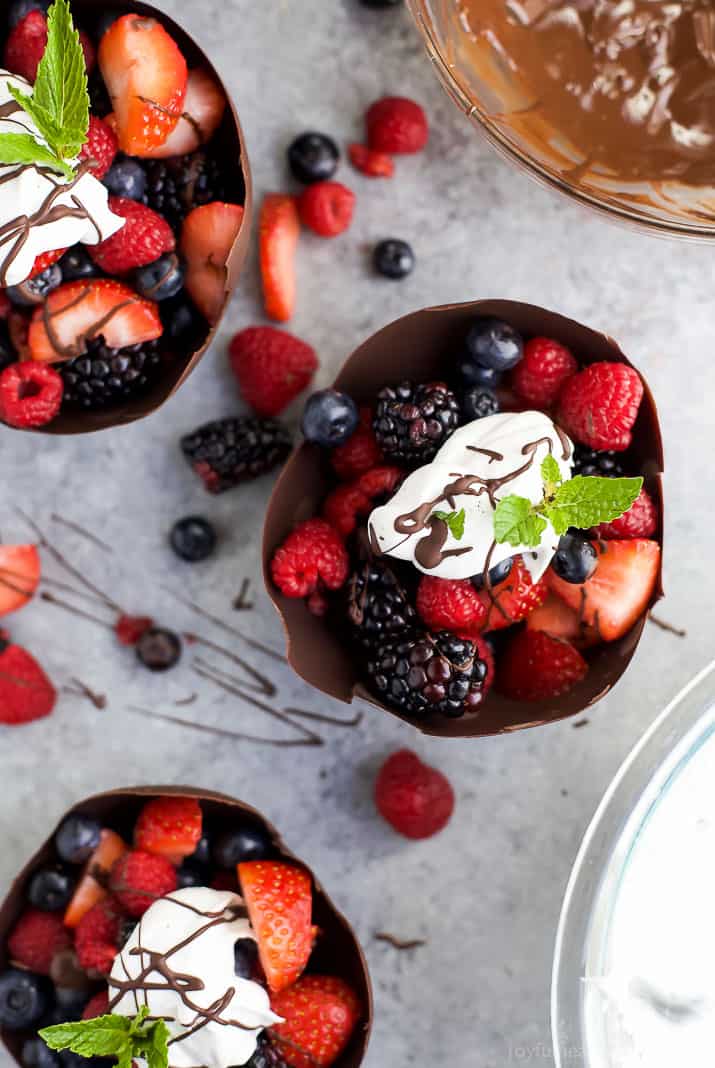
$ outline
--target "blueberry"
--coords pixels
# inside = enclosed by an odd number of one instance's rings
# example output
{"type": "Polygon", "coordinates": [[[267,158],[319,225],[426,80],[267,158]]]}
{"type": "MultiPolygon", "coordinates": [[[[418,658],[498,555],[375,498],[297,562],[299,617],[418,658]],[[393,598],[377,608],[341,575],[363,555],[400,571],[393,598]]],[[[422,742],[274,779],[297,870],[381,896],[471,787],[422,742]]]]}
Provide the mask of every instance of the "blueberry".
{"type": "Polygon", "coordinates": [[[234,946],[235,974],[240,978],[250,980],[254,977],[257,962],[258,952],[258,947],[256,941],[250,938],[237,939],[234,946]]]}
{"type": "Polygon", "coordinates": [[[474,361],[484,366],[489,367],[501,372],[511,369],[523,358],[523,340],[518,332],[509,324],[491,317],[479,317],[474,320],[467,335],[466,342],[468,351],[474,361]]]}
{"type": "Polygon", "coordinates": [[[31,878],[28,889],[28,900],[35,907],[44,911],[57,911],[66,907],[72,895],[75,884],[75,879],[64,867],[58,867],[39,869],[31,878]]]}
{"type": "Polygon", "coordinates": [[[86,1058],[67,1049],[60,1051],[59,1055],[62,1068],[88,1068],[88,1062],[86,1058]]]}
{"type": "Polygon", "coordinates": [[[181,655],[181,641],[177,634],[165,628],[151,627],[142,634],[135,647],[137,657],[141,663],[151,671],[158,672],[169,670],[177,663],[181,655]]]}
{"type": "Polygon", "coordinates": [[[177,870],[177,887],[180,889],[186,887],[204,887],[208,885],[209,879],[207,871],[202,865],[194,863],[190,860],[186,860],[177,870]]]}
{"type": "Polygon", "coordinates": [[[499,401],[494,391],[486,387],[476,386],[466,392],[463,396],[461,406],[463,421],[468,422],[490,416],[498,413],[500,409],[499,401]]]}
{"type": "Polygon", "coordinates": [[[8,328],[6,320],[0,319],[0,371],[11,364],[17,361],[17,355],[11,342],[8,328]]]}
{"type": "Polygon", "coordinates": [[[10,5],[8,13],[8,22],[10,27],[13,28],[32,11],[39,11],[46,15],[49,7],[50,0],[16,0],[10,5]]]}
{"type": "Polygon", "coordinates": [[[180,558],[188,562],[195,562],[202,561],[212,555],[216,545],[216,532],[208,520],[200,516],[190,516],[176,522],[170,532],[169,539],[171,547],[180,558]]]}
{"type": "Polygon", "coordinates": [[[190,859],[193,863],[201,865],[209,865],[211,857],[211,844],[208,836],[205,832],[199,840],[195,850],[190,859]]]}
{"type": "Polygon", "coordinates": [[[184,284],[184,269],[175,253],[169,253],[160,257],[152,263],[138,269],[134,273],[134,281],[136,290],[143,296],[157,302],[177,296],[184,284]]]}
{"type": "Polygon", "coordinates": [[[556,575],[568,583],[580,584],[586,581],[595,571],[598,561],[596,549],[581,531],[569,531],[560,538],[558,547],[551,564],[556,575]]]}
{"type": "Polygon", "coordinates": [[[31,972],[10,968],[0,975],[0,1026],[10,1030],[18,1030],[28,1028],[37,1023],[48,1009],[50,1001],[49,992],[49,985],[45,979],[31,972]]]}
{"type": "Polygon", "coordinates": [[[95,29],[96,37],[99,42],[103,36],[105,32],[116,22],[119,17],[118,13],[108,12],[103,12],[98,17],[95,29]]]}
{"type": "Polygon", "coordinates": [[[58,263],[52,265],[33,277],[27,279],[18,285],[9,287],[4,291],[12,303],[22,307],[28,307],[43,303],[50,292],[60,285],[63,279],[62,271],[58,263]]]}
{"type": "Polygon", "coordinates": [[[175,342],[182,345],[191,344],[192,339],[197,339],[205,334],[206,328],[205,322],[193,306],[182,297],[161,302],[159,308],[166,335],[175,342]]]}
{"type": "Polygon", "coordinates": [[[59,262],[64,282],[68,282],[98,275],[98,269],[88,254],[82,246],[78,245],[70,249],[59,262]]]}
{"type": "MultiPolygon", "coordinates": [[[[511,572],[513,565],[513,558],[510,557],[493,566],[488,573],[490,587],[494,587],[505,580],[511,572]]],[[[484,587],[484,574],[479,574],[471,578],[471,582],[475,589],[480,590],[484,587]]]]}
{"type": "Polygon", "coordinates": [[[145,194],[147,181],[144,169],[136,160],[124,157],[118,157],[109,169],[102,180],[104,184],[112,195],[124,197],[137,201],[141,201],[145,194]]]}
{"type": "Polygon", "coordinates": [[[401,280],[411,273],[415,265],[415,257],[411,246],[405,241],[398,239],[387,239],[377,244],[373,252],[373,264],[376,271],[385,277],[395,280],[401,280]]]}
{"type": "Polygon", "coordinates": [[[339,151],[335,142],[328,136],[315,132],[306,132],[294,140],[288,149],[288,161],[291,172],[298,182],[309,184],[330,179],[336,171],[339,158],[339,151]]]}
{"type": "Polygon", "coordinates": [[[134,931],[138,922],[136,918],[129,917],[124,919],[120,927],[118,939],[118,948],[123,948],[126,944],[134,931]]]}
{"type": "Polygon", "coordinates": [[[496,389],[500,383],[502,376],[496,369],[478,364],[467,354],[460,357],[456,365],[457,374],[462,383],[466,387],[482,386],[491,389],[496,389]]]}
{"type": "Polygon", "coordinates": [[[332,448],[346,441],[356,430],[359,420],[359,414],[355,402],[346,394],[333,389],[326,389],[312,394],[305,405],[301,427],[306,440],[325,447],[332,448]]]}
{"type": "Polygon", "coordinates": [[[101,833],[101,825],[96,820],[80,815],[72,815],[66,819],[60,827],[55,837],[55,846],[61,859],[71,863],[79,864],[85,862],[99,845],[101,833]]]}
{"type": "Polygon", "coordinates": [[[35,1037],[26,1040],[23,1044],[21,1052],[21,1061],[25,1068],[59,1068],[61,1062],[58,1053],[51,1050],[41,1038],[35,1037]]]}
{"type": "Polygon", "coordinates": [[[250,861],[265,859],[271,851],[271,841],[264,831],[249,824],[236,830],[223,832],[216,838],[213,848],[213,860],[219,867],[233,871],[239,862],[250,861]]]}
{"type": "Polygon", "coordinates": [[[59,986],[55,986],[55,994],[57,1003],[56,1010],[64,1015],[58,1022],[80,1019],[88,1001],[88,993],[87,989],[77,989],[59,986]]]}

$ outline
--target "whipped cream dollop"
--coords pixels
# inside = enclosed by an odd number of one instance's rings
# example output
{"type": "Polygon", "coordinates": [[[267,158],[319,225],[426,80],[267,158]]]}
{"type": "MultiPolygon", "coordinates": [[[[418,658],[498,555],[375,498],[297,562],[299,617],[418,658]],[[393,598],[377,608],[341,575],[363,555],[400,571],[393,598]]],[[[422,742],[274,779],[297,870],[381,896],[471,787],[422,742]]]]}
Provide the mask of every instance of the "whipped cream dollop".
{"type": "MultiPolygon", "coordinates": [[[[36,257],[44,253],[72,246],[77,243],[97,244],[116,233],[124,224],[124,220],[110,211],[108,204],[108,189],[80,164],[74,179],[69,179],[44,166],[36,164],[2,164],[0,168],[0,287],[19,285],[29,277],[36,257]]],[[[0,134],[29,134],[41,144],[45,144],[30,116],[16,103],[8,88],[9,84],[28,96],[33,91],[27,81],[0,69],[0,134]]],[[[77,166],[79,161],[68,161],[77,166]]]]}
{"type": "Polygon", "coordinates": [[[542,500],[545,490],[540,468],[545,457],[551,453],[564,480],[570,479],[573,467],[573,446],[569,438],[541,411],[499,414],[473,421],[455,432],[439,450],[433,461],[410,474],[389,502],[372,511],[368,527],[373,551],[410,561],[420,572],[448,579],[461,579],[481,574],[520,552],[535,582],[546,571],[560,541],[549,522],[537,548],[494,543],[494,511],[499,500],[516,494],[536,504],[542,500]],[[464,533],[458,540],[443,520],[434,517],[434,512],[458,512],[463,508],[465,514],[464,533]]]}
{"type": "Polygon", "coordinates": [[[110,1012],[133,1017],[144,1004],[152,1017],[165,1019],[170,1032],[169,1063],[172,1068],[226,1068],[247,1063],[255,1051],[261,1030],[281,1021],[271,1010],[268,993],[259,983],[235,975],[234,946],[237,939],[256,939],[241,898],[230,891],[217,891],[199,886],[177,890],[152,904],[139,922],[113,964],[109,979],[110,1012]]]}

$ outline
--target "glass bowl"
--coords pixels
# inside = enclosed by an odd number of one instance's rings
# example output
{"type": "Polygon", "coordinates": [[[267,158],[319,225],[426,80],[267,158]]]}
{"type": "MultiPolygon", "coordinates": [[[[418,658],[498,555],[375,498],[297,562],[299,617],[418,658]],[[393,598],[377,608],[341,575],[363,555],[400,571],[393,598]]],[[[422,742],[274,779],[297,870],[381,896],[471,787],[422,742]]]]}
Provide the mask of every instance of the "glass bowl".
{"type": "Polygon", "coordinates": [[[429,54],[443,84],[458,106],[486,135],[491,144],[512,163],[549,186],[615,220],[661,235],[715,240],[715,189],[710,185],[697,186],[672,180],[654,181],[627,181],[589,168],[581,155],[530,106],[530,97],[507,59],[487,36],[468,32],[461,9],[461,0],[406,0],[407,6],[425,40],[429,54]]]}
{"type": "Polygon", "coordinates": [[[715,840],[715,661],[680,693],[649,729],[619,771],[596,812],[582,844],[566,892],[557,937],[552,984],[551,1023],[556,1068],[629,1068],[636,1065],[706,1064],[715,1040],[715,989],[712,982],[712,951],[715,941],[712,897],[715,892],[714,844],[715,840]],[[701,864],[705,874],[695,874],[701,864]]]}

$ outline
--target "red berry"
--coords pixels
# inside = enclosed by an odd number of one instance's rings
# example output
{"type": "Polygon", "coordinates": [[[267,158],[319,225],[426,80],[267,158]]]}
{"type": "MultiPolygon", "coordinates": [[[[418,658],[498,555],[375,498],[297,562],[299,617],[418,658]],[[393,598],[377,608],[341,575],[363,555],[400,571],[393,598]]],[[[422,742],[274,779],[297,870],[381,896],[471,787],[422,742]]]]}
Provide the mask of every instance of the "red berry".
{"type": "Polygon", "coordinates": [[[419,152],[426,146],[429,135],[429,128],[425,113],[421,106],[409,99],[398,97],[387,97],[377,101],[369,108],[366,117],[369,148],[374,151],[391,154],[410,154],[419,152]]]}
{"type": "Polygon", "coordinates": [[[514,637],[500,658],[498,674],[498,690],[511,699],[523,701],[539,701],[555,698],[565,693],[586,676],[588,665],[579,652],[567,641],[553,637],[542,631],[525,629],[514,637]]]}
{"type": "Polygon", "coordinates": [[[18,545],[0,544],[0,617],[24,607],[35,593],[41,577],[41,562],[37,548],[34,544],[18,545]]]}
{"type": "Polygon", "coordinates": [[[220,318],[227,301],[228,278],[226,266],[230,253],[237,240],[244,216],[243,206],[216,201],[194,207],[185,219],[182,227],[180,250],[185,262],[185,286],[192,300],[211,325],[216,324],[220,318]]]}
{"type": "Polygon", "coordinates": [[[281,194],[266,194],[261,207],[259,223],[260,266],[266,315],[275,321],[284,322],[291,318],[295,309],[296,287],[295,255],[300,231],[300,218],[294,197],[281,194]]]}
{"type": "Polygon", "coordinates": [[[306,343],[284,331],[268,326],[246,328],[234,336],[229,347],[231,367],[237,378],[245,400],[259,415],[272,416],[280,414],[310,383],[318,366],[318,360],[314,349],[306,343]]]}
{"type": "Polygon", "coordinates": [[[8,71],[26,78],[30,83],[34,83],[38,66],[47,45],[47,23],[46,16],[38,10],[32,10],[12,30],[7,40],[4,57],[4,66],[8,71]]]}
{"type": "Polygon", "coordinates": [[[6,294],[4,289],[0,289],[0,319],[4,320],[7,319],[9,314],[13,307],[9,299],[6,294]]]}
{"type": "Polygon", "coordinates": [[[93,1019],[108,1013],[108,1009],[109,999],[107,990],[103,990],[95,994],[89,1001],[83,1010],[82,1017],[83,1020],[93,1019]]]}
{"type": "Polygon", "coordinates": [[[302,222],[320,236],[329,238],[337,236],[348,229],[352,221],[356,199],[353,192],[340,183],[329,181],[324,181],[308,185],[299,199],[299,211],[302,222]]]}
{"type": "Polygon", "coordinates": [[[109,274],[121,274],[153,262],[165,253],[173,251],[176,243],[172,229],[166,220],[156,212],[137,201],[121,197],[109,196],[109,207],[113,213],[125,219],[125,225],[113,235],[95,246],[87,246],[94,263],[109,274]]]}
{"type": "Polygon", "coordinates": [[[95,48],[89,35],[83,30],[79,30],[78,34],[81,46],[84,54],[84,58],[87,74],[91,74],[96,64],[97,57],[95,48]]]}
{"type": "Polygon", "coordinates": [[[520,557],[516,557],[510,573],[503,581],[489,590],[485,588],[480,591],[478,595],[484,604],[488,614],[483,630],[486,632],[505,628],[524,619],[545,600],[548,590],[547,584],[543,578],[534,583],[528,570],[520,557]]]}
{"type": "Polygon", "coordinates": [[[338,446],[331,451],[331,464],[341,480],[350,480],[356,478],[382,462],[383,457],[373,430],[373,413],[371,407],[365,406],[360,409],[360,422],[357,429],[344,444],[338,446]]]}
{"type": "Polygon", "coordinates": [[[448,630],[458,635],[471,637],[482,628],[487,616],[487,608],[468,579],[460,580],[450,580],[424,575],[420,579],[416,601],[416,610],[430,631],[448,630]]]}
{"type": "Polygon", "coordinates": [[[495,663],[492,648],[489,642],[484,638],[478,635],[469,636],[469,640],[474,643],[476,650],[476,655],[487,664],[487,673],[482,685],[481,696],[483,702],[494,681],[495,675],[495,663]]]}
{"type": "Polygon", "coordinates": [[[64,388],[63,381],[59,373],[53,367],[29,361],[9,365],[0,374],[0,419],[11,426],[19,428],[30,428],[43,426],[51,421],[60,410],[64,388]]]}
{"type": "Polygon", "coordinates": [[[117,953],[122,917],[114,902],[105,899],[92,907],[80,919],[75,932],[75,948],[80,966],[90,973],[107,974],[111,969],[115,957],[117,953]]]}
{"type": "Polygon", "coordinates": [[[353,482],[338,486],[324,501],[322,512],[324,516],[344,538],[348,537],[356,527],[360,517],[368,515],[375,503],[376,499],[392,494],[404,476],[404,472],[399,468],[388,465],[381,465],[366,472],[353,482]]]}
{"type": "Polygon", "coordinates": [[[655,504],[646,489],[642,488],[639,496],[628,511],[617,519],[597,527],[594,532],[598,537],[606,539],[619,539],[650,538],[655,534],[658,523],[658,514],[655,504]]]}
{"type": "Polygon", "coordinates": [[[11,931],[8,939],[7,948],[10,960],[40,974],[48,975],[53,960],[57,953],[71,946],[71,936],[58,914],[31,908],[23,913],[11,931]]]}
{"type": "Polygon", "coordinates": [[[373,178],[390,178],[394,175],[395,166],[391,156],[385,153],[375,151],[362,144],[354,143],[349,145],[348,151],[351,162],[356,169],[368,177],[373,178]]]}
{"type": "Polygon", "coordinates": [[[95,177],[101,180],[110,168],[119,149],[118,141],[116,135],[110,126],[99,117],[90,116],[87,140],[80,150],[80,159],[92,161],[91,170],[95,177]]]}
{"type": "Polygon", "coordinates": [[[199,803],[195,798],[183,797],[161,797],[148,802],[143,808],[137,820],[134,833],[134,841],[137,848],[146,852],[158,854],[177,864],[181,863],[182,859],[194,853],[202,834],[202,811],[199,803]]]}
{"type": "Polygon", "coordinates": [[[237,869],[241,890],[258,943],[259,957],[271,993],[277,993],[291,986],[299,977],[307,965],[313,946],[312,909],[312,884],[310,875],[302,868],[280,861],[263,860],[238,863],[237,869]]]}
{"type": "Polygon", "coordinates": [[[375,786],[375,802],[380,813],[400,834],[412,839],[428,838],[442,830],[450,820],[454,809],[455,800],[452,786],[442,772],[421,762],[417,755],[405,748],[392,754],[383,765],[378,775],[375,786]]]}
{"type": "Polygon", "coordinates": [[[118,618],[115,624],[115,633],[120,644],[128,646],[135,646],[145,632],[154,626],[154,620],[149,617],[138,617],[121,614],[118,618]]]}
{"type": "Polygon", "coordinates": [[[513,370],[511,378],[512,388],[516,394],[540,409],[549,408],[555,403],[564,383],[578,371],[578,364],[570,350],[555,340],[543,337],[536,337],[528,341],[524,347],[524,354],[522,359],[513,370]]]}
{"type": "Polygon", "coordinates": [[[45,717],[53,711],[57,696],[54,686],[34,657],[22,647],[8,643],[0,632],[0,723],[11,725],[19,725],[45,717]]]}
{"type": "Polygon", "coordinates": [[[41,273],[58,261],[68,249],[64,248],[58,250],[54,250],[43,253],[36,257],[29,277],[31,278],[41,273]]]}
{"type": "Polygon", "coordinates": [[[298,525],[275,553],[271,563],[271,573],[274,582],[285,596],[293,598],[306,597],[318,588],[319,583],[332,590],[339,589],[346,581],[349,571],[349,558],[340,537],[329,523],[319,518],[313,518],[298,525]]]}
{"type": "Polygon", "coordinates": [[[113,866],[110,877],[110,890],[115,896],[121,907],[131,916],[139,918],[157,900],[176,889],[177,885],[176,869],[165,857],[136,850],[125,854],[113,866]]]}
{"type": "MultiPolygon", "coordinates": [[[[361,1010],[360,1002],[351,987],[342,979],[332,976],[310,974],[302,977],[290,987],[271,999],[272,1009],[285,1020],[271,1029],[271,1038],[277,1049],[276,1063],[286,1065],[290,1068],[328,1068],[336,1062],[346,1047],[360,1018],[361,1010]]],[[[258,1060],[273,1063],[273,1057],[265,1059],[259,1054],[258,1060]]]]}
{"type": "Polygon", "coordinates": [[[643,393],[643,384],[637,372],[624,364],[611,362],[598,362],[590,365],[567,381],[560,394],[558,406],[558,421],[566,432],[579,443],[593,449],[623,451],[631,444],[631,431],[636,420],[643,393]]]}

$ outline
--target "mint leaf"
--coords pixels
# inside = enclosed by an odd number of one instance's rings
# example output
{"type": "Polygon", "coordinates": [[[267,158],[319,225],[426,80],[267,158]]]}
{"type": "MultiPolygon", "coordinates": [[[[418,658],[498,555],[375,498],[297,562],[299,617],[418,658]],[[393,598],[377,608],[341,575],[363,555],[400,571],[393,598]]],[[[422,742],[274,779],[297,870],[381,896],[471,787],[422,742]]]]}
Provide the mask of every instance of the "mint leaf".
{"type": "Polygon", "coordinates": [[[544,459],[541,466],[541,474],[546,490],[546,496],[551,496],[556,488],[563,483],[562,476],[557,462],[550,453],[544,459]]]}
{"type": "Polygon", "coordinates": [[[170,1033],[166,1024],[163,1020],[159,1020],[154,1024],[151,1045],[146,1049],[145,1056],[147,1062],[148,1068],[168,1068],[168,1042],[170,1037],[170,1033]]]}
{"type": "Polygon", "coordinates": [[[461,540],[464,534],[466,516],[464,507],[457,512],[453,511],[448,513],[443,511],[436,511],[432,513],[434,517],[445,522],[452,536],[457,540],[461,540]]]}
{"type": "Polygon", "coordinates": [[[170,1033],[164,1019],[147,1020],[149,1011],[147,1006],[143,1006],[134,1018],[113,1014],[108,1014],[94,1019],[50,1026],[39,1031],[40,1036],[51,1050],[68,1050],[85,1057],[115,1057],[119,1068],[131,1068],[133,1058],[145,1059],[149,1068],[168,1068],[168,1045],[170,1033]]]}
{"type": "Polygon", "coordinates": [[[32,97],[34,109],[40,117],[48,116],[50,123],[45,131],[36,119],[38,127],[50,145],[61,158],[70,159],[75,157],[86,140],[89,123],[89,100],[85,59],[78,33],[74,26],[68,0],[55,0],[48,12],[48,37],[46,49],[39,64],[32,97]]]}
{"type": "Polygon", "coordinates": [[[643,482],[642,477],[613,479],[589,476],[578,476],[556,488],[552,497],[544,503],[543,511],[552,524],[557,535],[562,535],[571,527],[587,529],[618,518],[628,510],[639,495],[643,482]]]}
{"type": "Polygon", "coordinates": [[[55,156],[52,151],[41,144],[30,134],[9,134],[0,134],[0,164],[39,164],[47,166],[69,177],[73,174],[72,169],[66,164],[55,156]]]}
{"type": "Polygon", "coordinates": [[[511,495],[498,502],[494,514],[494,525],[495,539],[498,544],[506,543],[515,546],[539,547],[541,535],[547,526],[546,521],[537,513],[529,500],[519,496],[511,495]]]}

